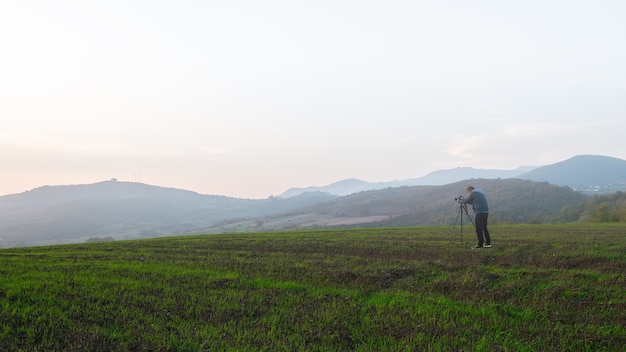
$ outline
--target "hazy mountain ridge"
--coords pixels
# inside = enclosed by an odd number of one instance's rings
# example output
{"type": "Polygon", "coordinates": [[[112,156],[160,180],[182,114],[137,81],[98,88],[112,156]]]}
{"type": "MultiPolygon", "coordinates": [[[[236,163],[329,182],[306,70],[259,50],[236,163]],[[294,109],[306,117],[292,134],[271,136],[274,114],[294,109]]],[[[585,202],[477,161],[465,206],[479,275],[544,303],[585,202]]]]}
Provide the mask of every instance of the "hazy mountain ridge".
{"type": "MultiPolygon", "coordinates": [[[[428,225],[437,226],[454,224],[460,205],[453,200],[456,196],[465,195],[465,189],[469,183],[484,188],[488,196],[491,209],[490,220],[497,222],[525,222],[577,221],[583,211],[580,207],[589,197],[568,188],[547,183],[512,178],[510,179],[472,179],[441,186],[408,186],[363,192],[341,197],[322,203],[315,204],[286,213],[265,217],[262,230],[275,230],[282,226],[290,226],[294,228],[307,228],[345,226],[376,227],[383,226],[417,226],[428,225]]],[[[244,222],[230,225],[233,230],[238,226],[246,226],[244,222]]],[[[470,206],[469,213],[473,214],[470,206]]],[[[464,219],[469,226],[468,219],[464,219]]]]}
{"type": "Polygon", "coordinates": [[[287,199],[277,199],[249,200],[220,196],[202,195],[194,192],[130,182],[106,181],[88,185],[56,186],[46,186],[22,193],[0,197],[0,246],[43,245],[53,243],[81,242],[92,237],[112,236],[117,239],[176,234],[213,225],[216,222],[231,218],[261,217],[273,213],[285,211],[334,198],[325,193],[307,194],[287,199]]]}
{"type": "Polygon", "coordinates": [[[314,186],[303,188],[290,188],[279,196],[284,198],[294,196],[307,192],[313,191],[330,193],[338,196],[342,196],[364,191],[377,190],[393,187],[430,185],[443,185],[463,180],[475,178],[495,179],[498,178],[513,178],[523,174],[535,168],[534,167],[526,166],[511,170],[485,169],[477,169],[469,167],[459,167],[451,169],[434,171],[422,177],[384,182],[371,183],[357,179],[348,179],[324,186],[314,186]]]}
{"type": "Polygon", "coordinates": [[[587,191],[598,192],[607,191],[626,190],[626,161],[621,159],[607,156],[587,155],[579,155],[561,162],[537,168],[517,176],[520,178],[536,181],[545,181],[556,185],[567,186],[579,191],[587,191]]]}
{"type": "Polygon", "coordinates": [[[553,164],[539,167],[531,166],[523,166],[513,170],[483,169],[477,169],[469,167],[460,167],[432,172],[422,177],[395,181],[371,183],[356,179],[348,179],[324,186],[317,186],[302,188],[291,188],[279,196],[285,198],[301,194],[309,191],[324,192],[339,196],[343,196],[364,191],[377,190],[392,187],[427,185],[443,185],[465,180],[482,178],[487,179],[494,179],[519,178],[533,181],[546,182],[561,186],[568,186],[578,191],[587,192],[613,192],[619,190],[626,190],[626,161],[618,158],[593,155],[581,155],[553,164]]]}
{"type": "MultiPolygon", "coordinates": [[[[626,184],[626,161],[614,158],[591,156],[581,156],[520,174],[518,178],[471,178],[442,185],[402,185],[407,181],[398,181],[376,184],[381,189],[364,191],[354,191],[370,184],[356,179],[343,180],[321,190],[343,192],[353,190],[351,194],[338,197],[327,192],[307,192],[291,197],[271,197],[267,199],[243,199],[212,195],[202,195],[191,191],[111,180],[88,185],[45,186],[26,192],[0,197],[0,247],[82,242],[91,238],[110,237],[117,239],[126,239],[191,233],[209,233],[288,229],[327,226],[405,226],[450,224],[456,209],[453,197],[463,193],[467,184],[472,183],[485,189],[494,208],[493,221],[529,222],[562,221],[574,221],[578,219],[585,196],[569,187],[557,185],[566,181],[583,191],[590,181],[596,189],[617,190],[626,184]],[[612,182],[602,186],[600,182],[612,182]]],[[[429,174],[431,182],[467,172],[503,176],[488,170],[482,173],[470,168],[458,168],[429,174]]]]}

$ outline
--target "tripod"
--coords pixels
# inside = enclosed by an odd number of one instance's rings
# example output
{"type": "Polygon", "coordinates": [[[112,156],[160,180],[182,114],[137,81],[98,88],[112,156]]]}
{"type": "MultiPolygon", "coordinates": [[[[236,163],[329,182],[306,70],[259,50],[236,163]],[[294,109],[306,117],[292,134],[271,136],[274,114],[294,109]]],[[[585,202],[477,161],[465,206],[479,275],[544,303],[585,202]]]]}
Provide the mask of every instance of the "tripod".
{"type": "Polygon", "coordinates": [[[459,202],[459,207],[456,218],[453,228],[452,232],[451,237],[455,235],[456,233],[456,227],[460,219],[460,233],[461,237],[460,238],[462,244],[463,242],[463,217],[466,216],[474,227],[476,226],[474,222],[468,212],[467,205],[468,204],[459,202]]]}

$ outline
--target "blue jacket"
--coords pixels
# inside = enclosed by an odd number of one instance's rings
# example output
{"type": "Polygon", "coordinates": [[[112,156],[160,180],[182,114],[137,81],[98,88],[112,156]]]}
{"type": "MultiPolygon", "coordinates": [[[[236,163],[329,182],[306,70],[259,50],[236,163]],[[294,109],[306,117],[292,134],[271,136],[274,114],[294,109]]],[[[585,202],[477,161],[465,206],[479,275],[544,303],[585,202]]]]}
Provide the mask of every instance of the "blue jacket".
{"type": "Polygon", "coordinates": [[[471,204],[473,209],[475,213],[489,213],[489,209],[487,199],[485,195],[482,190],[477,188],[472,191],[469,196],[465,199],[464,203],[471,204]]]}

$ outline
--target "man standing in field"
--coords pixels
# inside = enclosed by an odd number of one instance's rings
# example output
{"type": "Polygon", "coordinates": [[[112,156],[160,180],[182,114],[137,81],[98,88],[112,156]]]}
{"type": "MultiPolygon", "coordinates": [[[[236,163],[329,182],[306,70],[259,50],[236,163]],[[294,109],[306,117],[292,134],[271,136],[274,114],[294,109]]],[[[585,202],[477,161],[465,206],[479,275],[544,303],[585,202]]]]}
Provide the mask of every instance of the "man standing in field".
{"type": "Polygon", "coordinates": [[[492,247],[487,224],[488,220],[489,209],[487,199],[485,195],[481,189],[477,189],[473,186],[468,186],[466,190],[468,196],[463,201],[462,203],[471,204],[475,214],[475,225],[478,242],[472,249],[486,248],[490,248],[492,247]]]}

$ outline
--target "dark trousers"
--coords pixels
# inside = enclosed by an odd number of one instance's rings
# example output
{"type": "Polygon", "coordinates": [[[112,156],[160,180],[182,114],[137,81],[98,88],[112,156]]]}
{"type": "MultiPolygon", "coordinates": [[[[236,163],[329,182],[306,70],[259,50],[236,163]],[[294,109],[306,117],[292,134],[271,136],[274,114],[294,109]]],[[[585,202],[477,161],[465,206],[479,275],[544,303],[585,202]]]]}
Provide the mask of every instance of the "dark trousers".
{"type": "Polygon", "coordinates": [[[487,226],[488,220],[488,213],[476,213],[475,218],[476,232],[478,241],[478,245],[481,246],[484,244],[491,244],[489,231],[487,226]]]}

